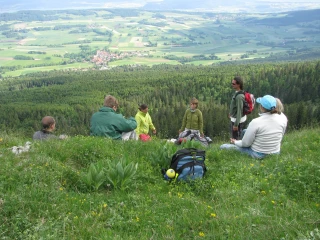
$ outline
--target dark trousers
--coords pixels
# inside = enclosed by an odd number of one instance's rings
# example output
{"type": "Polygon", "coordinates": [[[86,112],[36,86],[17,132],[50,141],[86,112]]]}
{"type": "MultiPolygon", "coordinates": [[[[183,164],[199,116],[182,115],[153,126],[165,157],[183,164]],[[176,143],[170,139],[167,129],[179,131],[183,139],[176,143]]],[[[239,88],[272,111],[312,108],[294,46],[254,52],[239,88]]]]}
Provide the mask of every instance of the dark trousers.
{"type": "Polygon", "coordinates": [[[244,123],[239,123],[238,127],[238,131],[233,131],[234,122],[231,122],[230,126],[231,138],[238,140],[242,139],[241,138],[241,134],[244,128],[245,123],[243,122],[244,123]]]}

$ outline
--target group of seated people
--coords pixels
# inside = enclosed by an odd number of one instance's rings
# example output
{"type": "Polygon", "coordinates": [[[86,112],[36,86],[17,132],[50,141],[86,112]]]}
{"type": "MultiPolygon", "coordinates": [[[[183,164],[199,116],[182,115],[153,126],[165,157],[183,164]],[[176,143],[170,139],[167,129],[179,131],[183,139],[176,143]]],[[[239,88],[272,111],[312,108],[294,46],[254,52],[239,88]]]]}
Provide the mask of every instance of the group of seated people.
{"type": "MultiPolygon", "coordinates": [[[[283,112],[283,107],[281,102],[277,99],[270,95],[266,95],[256,100],[259,105],[259,117],[254,119],[250,122],[241,139],[237,139],[231,138],[229,144],[224,144],[219,147],[222,149],[233,149],[249,155],[254,158],[261,159],[270,154],[280,154],[280,145],[287,126],[287,119],[283,112]]],[[[117,140],[127,140],[132,139],[136,140],[140,139],[144,141],[149,140],[150,136],[148,135],[150,130],[156,135],[156,129],[148,112],[148,106],[145,104],[140,105],[137,113],[135,117],[125,118],[122,114],[116,113],[119,104],[117,99],[111,95],[107,95],[104,100],[104,105],[97,112],[92,115],[90,126],[90,136],[108,137],[117,140]]],[[[187,109],[183,117],[182,126],[179,130],[179,137],[188,132],[190,132],[202,138],[204,137],[203,128],[203,119],[201,111],[198,108],[198,99],[192,98],[190,102],[190,108],[187,109]]],[[[36,132],[33,136],[33,140],[42,140],[55,138],[65,139],[65,135],[56,136],[52,133],[55,128],[55,120],[52,116],[47,116],[42,119],[43,130],[36,132]]]]}

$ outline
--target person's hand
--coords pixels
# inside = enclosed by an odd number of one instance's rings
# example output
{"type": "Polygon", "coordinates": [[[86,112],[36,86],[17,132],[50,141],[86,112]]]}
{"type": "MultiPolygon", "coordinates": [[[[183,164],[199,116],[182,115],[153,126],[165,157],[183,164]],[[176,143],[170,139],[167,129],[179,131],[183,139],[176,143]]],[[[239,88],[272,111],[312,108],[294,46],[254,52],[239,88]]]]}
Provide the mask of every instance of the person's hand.
{"type": "Polygon", "coordinates": [[[233,126],[233,131],[238,131],[238,126],[233,126]]]}
{"type": "Polygon", "coordinates": [[[230,138],[230,142],[231,144],[235,144],[236,139],[230,138]]]}
{"type": "Polygon", "coordinates": [[[154,129],[153,132],[153,134],[156,134],[156,129],[154,129]]]}

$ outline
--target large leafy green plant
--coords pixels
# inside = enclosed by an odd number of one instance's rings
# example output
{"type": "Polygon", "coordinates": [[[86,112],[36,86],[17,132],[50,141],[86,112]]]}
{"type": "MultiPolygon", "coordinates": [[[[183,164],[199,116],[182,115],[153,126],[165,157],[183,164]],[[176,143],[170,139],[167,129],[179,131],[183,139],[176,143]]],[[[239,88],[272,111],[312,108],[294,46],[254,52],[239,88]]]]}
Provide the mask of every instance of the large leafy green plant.
{"type": "Polygon", "coordinates": [[[106,178],[103,166],[100,164],[99,163],[95,164],[92,163],[89,168],[87,173],[82,175],[82,179],[83,181],[91,190],[98,191],[99,189],[103,184],[106,180],[106,178]]]}
{"type": "Polygon", "coordinates": [[[128,162],[126,158],[122,157],[119,161],[111,161],[107,170],[106,171],[106,177],[109,183],[116,189],[124,190],[129,187],[129,186],[133,181],[135,177],[137,171],[138,165],[138,163],[128,162]]]}

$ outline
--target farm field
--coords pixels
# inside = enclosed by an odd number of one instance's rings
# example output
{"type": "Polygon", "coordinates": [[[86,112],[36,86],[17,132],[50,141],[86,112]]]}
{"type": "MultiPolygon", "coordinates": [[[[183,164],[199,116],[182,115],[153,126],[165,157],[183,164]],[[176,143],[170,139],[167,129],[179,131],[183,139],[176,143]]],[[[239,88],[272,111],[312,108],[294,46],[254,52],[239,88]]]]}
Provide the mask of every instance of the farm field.
{"type": "Polygon", "coordinates": [[[166,64],[182,64],[209,65],[229,61],[238,61],[254,59],[263,59],[278,55],[284,57],[288,60],[298,54],[305,51],[312,52],[319,48],[320,32],[316,30],[319,25],[317,18],[298,23],[294,22],[283,25],[276,24],[271,20],[285,18],[287,14],[261,14],[211,13],[195,12],[158,12],[131,10],[112,10],[94,9],[90,10],[29,11],[26,17],[20,12],[14,13],[0,14],[0,71],[1,77],[14,76],[34,72],[77,67],[103,69],[116,66],[141,64],[145,65],[166,64]]]}

